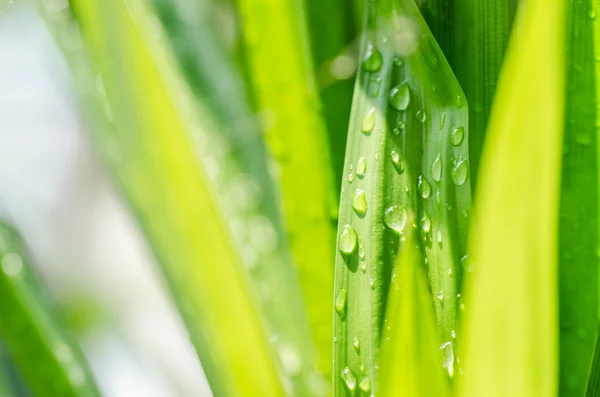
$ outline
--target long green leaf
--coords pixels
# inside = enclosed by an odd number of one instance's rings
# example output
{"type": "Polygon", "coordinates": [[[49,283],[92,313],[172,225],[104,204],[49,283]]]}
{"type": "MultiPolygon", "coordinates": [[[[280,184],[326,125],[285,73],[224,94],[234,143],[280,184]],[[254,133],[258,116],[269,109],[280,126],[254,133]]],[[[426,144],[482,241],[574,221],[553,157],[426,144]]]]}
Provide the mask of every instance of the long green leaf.
{"type": "MultiPolygon", "coordinates": [[[[427,396],[445,397],[451,394],[442,369],[439,347],[439,337],[436,329],[432,298],[428,288],[426,275],[422,267],[421,249],[413,237],[414,233],[409,229],[404,247],[394,271],[388,299],[382,345],[382,358],[378,375],[380,379],[382,396],[422,397],[427,396]]],[[[442,345],[441,354],[445,353],[445,348],[449,345],[442,345]]],[[[443,359],[454,359],[447,356],[443,359]]],[[[362,387],[361,391],[367,388],[362,387]]]]}
{"type": "MultiPolygon", "coordinates": [[[[62,40],[63,48],[69,56],[81,92],[88,101],[104,105],[104,116],[92,110],[88,113],[95,129],[95,141],[110,166],[149,240],[170,284],[215,395],[276,396],[292,393],[308,396],[324,392],[315,367],[314,352],[294,271],[286,256],[285,238],[282,234],[261,153],[261,144],[250,119],[248,128],[223,128],[203,101],[183,78],[197,72],[192,69],[182,72],[177,65],[181,49],[169,47],[169,39],[153,17],[146,1],[105,2],[99,1],[73,1],[76,21],[68,8],[60,11],[45,9],[59,39],[69,35],[72,40],[62,40]],[[90,57],[74,39],[77,29],[81,30],[90,57]],[[257,155],[251,164],[246,163],[253,152],[257,155]]],[[[221,66],[215,57],[214,69],[221,66]]]]}
{"type": "Polygon", "coordinates": [[[597,258],[599,213],[598,209],[596,113],[595,68],[593,34],[593,21],[590,15],[592,9],[591,1],[585,2],[571,2],[568,7],[566,39],[568,44],[567,49],[565,130],[562,166],[562,177],[559,234],[560,358],[560,396],[580,396],[584,393],[597,325],[598,301],[598,271],[597,258]]]}
{"type": "MultiPolygon", "coordinates": [[[[402,237],[409,215],[419,223],[423,257],[428,266],[430,286],[436,296],[435,305],[438,327],[442,341],[450,343],[448,351],[453,349],[452,336],[455,332],[457,312],[457,293],[461,275],[460,259],[466,252],[466,232],[470,210],[470,189],[468,169],[468,150],[467,107],[461,90],[413,1],[388,1],[367,2],[367,21],[361,51],[361,65],[356,83],[348,140],[339,222],[338,253],[336,264],[336,302],[334,369],[334,391],[340,395],[353,391],[347,374],[370,379],[374,393],[379,393],[375,371],[379,361],[379,349],[385,305],[392,267],[402,243],[402,237]]],[[[447,371],[453,375],[453,362],[447,371]]]]}
{"type": "Polygon", "coordinates": [[[470,135],[469,144],[472,175],[471,184],[475,186],[492,104],[496,91],[496,86],[505,55],[518,1],[514,0],[430,0],[422,3],[423,15],[447,58],[469,102],[469,125],[470,135]]]}
{"type": "Polygon", "coordinates": [[[19,235],[4,223],[0,223],[0,319],[0,337],[11,358],[31,392],[36,396],[45,397],[95,397],[100,395],[93,380],[86,361],[77,343],[65,327],[51,301],[27,260],[19,235]]]}
{"type": "Polygon", "coordinates": [[[300,0],[279,1],[263,0],[239,0],[239,5],[242,18],[242,27],[246,44],[246,52],[258,107],[264,116],[267,142],[277,162],[287,224],[291,245],[306,299],[309,319],[319,351],[320,369],[330,374],[331,360],[331,309],[333,278],[335,228],[330,219],[330,214],[336,203],[332,166],[325,122],[320,112],[320,103],[311,60],[303,5],[300,0]]]}
{"type": "Polygon", "coordinates": [[[470,260],[473,270],[468,276],[465,294],[467,299],[462,333],[464,373],[458,396],[515,396],[555,396],[558,388],[557,247],[557,233],[562,131],[563,127],[565,2],[561,0],[531,0],[523,8],[508,54],[492,114],[478,189],[474,229],[470,239],[470,260]]]}

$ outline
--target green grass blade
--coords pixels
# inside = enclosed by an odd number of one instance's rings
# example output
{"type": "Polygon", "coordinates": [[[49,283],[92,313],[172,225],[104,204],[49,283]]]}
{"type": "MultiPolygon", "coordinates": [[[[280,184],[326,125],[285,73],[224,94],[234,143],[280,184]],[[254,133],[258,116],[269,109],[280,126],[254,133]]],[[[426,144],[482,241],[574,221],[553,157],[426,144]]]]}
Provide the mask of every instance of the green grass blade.
{"type": "Polygon", "coordinates": [[[238,4],[240,8],[248,62],[258,108],[266,116],[265,131],[268,144],[277,161],[286,219],[292,252],[296,261],[308,308],[308,314],[319,352],[320,367],[329,374],[331,363],[331,309],[333,278],[335,228],[330,219],[332,208],[337,209],[332,166],[325,122],[320,112],[319,94],[313,76],[303,4],[300,0],[276,2],[265,0],[240,0],[238,4]]]}
{"type": "Polygon", "coordinates": [[[462,397],[528,396],[556,396],[558,384],[558,343],[557,234],[562,132],[563,128],[565,1],[533,0],[524,7],[508,54],[491,120],[477,196],[474,230],[469,246],[473,271],[468,276],[465,293],[467,301],[462,333],[464,373],[458,395],[462,397]]]}
{"type": "Polygon", "coordinates": [[[336,276],[335,308],[338,314],[335,320],[334,389],[340,396],[353,391],[347,375],[370,379],[373,393],[379,393],[375,371],[379,358],[381,330],[391,273],[407,222],[409,215],[419,224],[424,260],[428,265],[430,286],[436,296],[435,305],[438,328],[443,342],[451,342],[456,325],[458,287],[460,280],[460,258],[465,254],[466,232],[470,210],[470,185],[468,181],[468,149],[467,106],[456,80],[415,5],[412,1],[390,1],[368,2],[366,30],[361,47],[361,64],[356,83],[352,109],[341,198],[336,276]],[[360,345],[359,350],[354,347],[356,339],[360,345]]]}
{"type": "Polygon", "coordinates": [[[267,185],[266,168],[253,163],[245,164],[254,148],[260,156],[261,144],[255,127],[228,129],[218,124],[210,106],[206,107],[182,76],[190,76],[190,70],[181,74],[177,64],[178,49],[169,47],[169,39],[153,17],[146,1],[106,2],[99,1],[73,1],[77,21],[73,21],[70,9],[59,11],[45,10],[58,38],[63,38],[68,32],[70,40],[63,40],[63,46],[78,77],[78,85],[86,100],[104,105],[104,116],[91,110],[97,146],[102,151],[150,242],[172,289],[215,395],[279,396],[291,393],[310,396],[323,392],[315,366],[315,356],[294,271],[286,256],[285,241],[267,185]],[[91,59],[74,40],[76,29],[81,29],[91,59]]]}
{"type": "Polygon", "coordinates": [[[74,338],[68,332],[55,308],[48,303],[51,301],[27,260],[19,235],[5,224],[0,223],[0,319],[0,337],[14,364],[33,395],[42,397],[95,397],[100,395],[96,387],[83,354],[74,338]]]}
{"type": "Polygon", "coordinates": [[[385,325],[383,334],[381,363],[378,375],[380,380],[382,396],[422,397],[427,396],[445,397],[451,394],[442,369],[439,348],[440,344],[436,326],[431,294],[428,288],[426,274],[422,268],[421,249],[409,229],[404,247],[394,271],[387,304],[385,325]]]}
{"type": "Polygon", "coordinates": [[[499,75],[504,59],[510,34],[517,8],[517,1],[513,0],[433,0],[424,2],[422,8],[424,17],[446,56],[469,102],[470,155],[472,175],[471,184],[475,187],[491,108],[499,75]]]}
{"type": "Polygon", "coordinates": [[[598,267],[597,262],[598,232],[598,209],[596,113],[595,68],[593,34],[593,21],[590,17],[591,2],[571,2],[568,7],[566,39],[569,44],[567,50],[565,130],[563,155],[559,234],[560,360],[560,396],[580,396],[584,394],[597,326],[598,300],[598,267]]]}

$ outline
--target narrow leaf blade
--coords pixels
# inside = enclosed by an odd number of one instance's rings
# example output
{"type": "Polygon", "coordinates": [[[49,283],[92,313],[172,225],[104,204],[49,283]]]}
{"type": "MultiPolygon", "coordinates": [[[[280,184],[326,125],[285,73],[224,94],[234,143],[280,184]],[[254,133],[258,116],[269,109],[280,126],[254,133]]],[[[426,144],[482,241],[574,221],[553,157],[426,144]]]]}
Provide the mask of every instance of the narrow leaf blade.
{"type": "Polygon", "coordinates": [[[492,116],[478,191],[474,228],[470,242],[470,261],[474,269],[468,276],[465,295],[467,299],[463,327],[463,351],[464,375],[460,384],[459,396],[555,396],[557,391],[557,260],[556,245],[564,92],[564,1],[539,1],[535,0],[523,7],[501,79],[492,116]]]}

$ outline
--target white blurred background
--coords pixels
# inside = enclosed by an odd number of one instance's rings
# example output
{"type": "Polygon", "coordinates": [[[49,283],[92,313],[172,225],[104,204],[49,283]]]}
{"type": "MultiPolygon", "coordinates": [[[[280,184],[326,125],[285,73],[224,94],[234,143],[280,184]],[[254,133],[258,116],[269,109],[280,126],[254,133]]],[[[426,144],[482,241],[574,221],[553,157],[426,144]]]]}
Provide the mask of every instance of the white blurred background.
{"type": "Polygon", "coordinates": [[[80,115],[66,65],[30,0],[16,0],[6,9],[7,2],[0,1],[0,207],[3,215],[13,221],[24,235],[34,259],[51,291],[65,309],[89,360],[103,394],[109,397],[211,396],[200,365],[151,255],[137,227],[94,154],[87,136],[85,124],[80,115]]]}

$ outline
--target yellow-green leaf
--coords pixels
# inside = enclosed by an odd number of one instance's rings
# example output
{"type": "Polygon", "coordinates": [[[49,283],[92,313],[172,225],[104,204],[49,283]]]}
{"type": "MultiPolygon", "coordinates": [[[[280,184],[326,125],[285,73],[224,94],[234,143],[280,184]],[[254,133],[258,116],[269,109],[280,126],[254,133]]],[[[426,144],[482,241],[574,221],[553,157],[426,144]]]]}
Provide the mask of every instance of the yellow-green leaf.
{"type": "Polygon", "coordinates": [[[454,361],[454,354],[451,341],[440,345],[435,319],[432,297],[427,285],[427,278],[421,264],[421,249],[413,237],[415,232],[409,232],[396,266],[389,292],[381,348],[381,365],[378,373],[382,396],[423,397],[433,396],[444,397],[449,395],[448,384],[442,370],[442,360],[454,361]]]}
{"type": "Polygon", "coordinates": [[[470,258],[468,266],[472,266],[472,273],[467,275],[465,316],[463,326],[461,359],[464,365],[464,374],[461,380],[459,396],[464,397],[532,397],[556,396],[558,375],[557,352],[557,222],[564,106],[564,56],[565,2],[561,0],[530,0],[522,7],[501,78],[494,106],[479,180],[474,228],[470,240],[470,258]]]}

